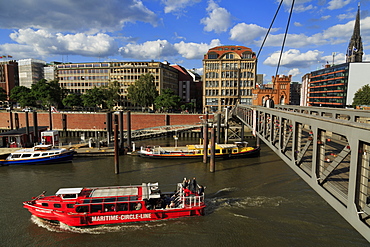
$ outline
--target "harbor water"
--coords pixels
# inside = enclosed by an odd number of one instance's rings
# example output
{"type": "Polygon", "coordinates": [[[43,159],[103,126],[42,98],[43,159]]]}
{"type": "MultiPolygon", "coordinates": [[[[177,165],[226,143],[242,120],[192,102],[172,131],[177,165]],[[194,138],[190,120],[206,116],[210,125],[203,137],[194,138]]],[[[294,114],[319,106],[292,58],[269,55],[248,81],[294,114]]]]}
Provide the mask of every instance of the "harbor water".
{"type": "MultiPolygon", "coordinates": [[[[0,246],[175,246],[328,246],[369,246],[368,242],[358,233],[336,212],[267,147],[262,145],[260,157],[229,160],[216,160],[216,172],[210,174],[208,165],[199,160],[155,160],[126,155],[120,157],[120,174],[115,174],[114,157],[104,157],[76,158],[70,163],[47,165],[21,166],[8,166],[0,167],[0,190],[1,194],[0,207],[0,246]],[[143,182],[159,182],[162,191],[174,191],[177,182],[181,182],[184,177],[191,178],[196,177],[198,183],[206,186],[206,205],[205,216],[153,222],[113,225],[88,228],[71,228],[60,224],[48,222],[31,216],[29,212],[22,207],[22,202],[40,194],[46,190],[46,195],[54,194],[60,187],[79,187],[139,184],[143,182]]],[[[173,145],[173,139],[145,140],[135,145],[173,145]]],[[[195,139],[179,140],[179,145],[197,142],[195,139]]]]}

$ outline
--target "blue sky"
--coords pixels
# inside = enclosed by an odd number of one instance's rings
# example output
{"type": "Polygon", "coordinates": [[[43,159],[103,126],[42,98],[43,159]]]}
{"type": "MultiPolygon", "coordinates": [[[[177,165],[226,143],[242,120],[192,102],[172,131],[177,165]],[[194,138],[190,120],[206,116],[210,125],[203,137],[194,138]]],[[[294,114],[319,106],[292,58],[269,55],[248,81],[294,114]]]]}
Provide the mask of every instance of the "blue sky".
{"type": "MultiPolygon", "coordinates": [[[[41,59],[47,62],[55,61],[68,62],[123,61],[147,61],[151,60],[162,61],[166,60],[172,64],[179,64],[189,69],[196,68],[201,73],[203,55],[211,48],[220,45],[241,45],[249,47],[257,53],[277,8],[281,0],[208,0],[85,0],[14,0],[0,2],[0,55],[11,55],[15,60],[29,58],[41,59]]],[[[353,29],[358,3],[361,3],[361,32],[364,48],[364,61],[370,61],[370,0],[296,0],[279,74],[292,75],[294,81],[300,81],[304,74],[322,67],[326,62],[333,63],[332,53],[337,52],[333,62],[337,64],[345,62],[345,54],[353,29]]],[[[265,76],[265,82],[271,81],[271,76],[275,75],[280,50],[292,0],[285,0],[267,41],[259,57],[257,71],[265,76]]]]}

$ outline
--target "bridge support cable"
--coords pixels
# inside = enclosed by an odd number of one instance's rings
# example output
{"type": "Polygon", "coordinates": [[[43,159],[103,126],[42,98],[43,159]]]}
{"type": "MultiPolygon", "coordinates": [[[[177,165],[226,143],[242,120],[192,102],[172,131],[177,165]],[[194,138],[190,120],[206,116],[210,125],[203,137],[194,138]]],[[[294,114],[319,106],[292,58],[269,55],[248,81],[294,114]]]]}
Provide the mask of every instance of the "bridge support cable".
{"type": "Polygon", "coordinates": [[[290,11],[289,16],[287,23],[285,32],[283,41],[278,62],[277,69],[276,68],[275,78],[277,78],[280,65],[282,56],[283,53],[286,40],[286,39],[288,32],[289,27],[291,18],[293,11],[295,0],[293,0],[292,3],[290,11]]]}
{"type": "Polygon", "coordinates": [[[357,112],[340,110],[320,109],[314,107],[301,111],[297,109],[292,109],[288,106],[284,106],[285,110],[280,110],[257,106],[237,105],[233,112],[234,117],[251,129],[256,138],[260,139],[272,150],[344,218],[361,234],[370,242],[370,137],[369,133],[370,129],[370,114],[366,112],[357,112]]]}
{"type": "Polygon", "coordinates": [[[262,50],[268,36],[270,32],[275,20],[280,9],[284,0],[281,0],[279,5],[271,22],[267,32],[262,43],[260,48],[257,54],[257,60],[262,50]]]}

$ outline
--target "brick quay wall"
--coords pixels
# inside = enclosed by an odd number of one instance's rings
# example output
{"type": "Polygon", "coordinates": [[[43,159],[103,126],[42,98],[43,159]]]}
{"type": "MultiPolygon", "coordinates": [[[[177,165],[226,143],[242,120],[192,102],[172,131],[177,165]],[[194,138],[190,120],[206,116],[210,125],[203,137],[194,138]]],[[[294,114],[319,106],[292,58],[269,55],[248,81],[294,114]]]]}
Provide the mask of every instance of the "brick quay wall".
{"type": "MultiPolygon", "coordinates": [[[[67,131],[102,131],[106,129],[107,113],[83,113],[67,112],[65,113],[52,113],[52,127],[56,130],[63,130],[63,120],[64,118],[67,131]]],[[[173,114],[141,113],[131,112],[131,129],[134,130],[152,127],[170,125],[193,125],[201,122],[201,118],[206,119],[206,114],[173,114]]],[[[12,117],[13,127],[15,130],[16,122],[16,113],[18,116],[19,128],[26,127],[26,113],[22,112],[0,112],[0,128],[2,131],[10,129],[10,118],[12,117]]],[[[38,126],[49,126],[50,121],[48,112],[37,112],[37,122],[38,126]]],[[[33,114],[31,111],[28,115],[29,126],[33,126],[33,114]]],[[[127,116],[124,112],[124,128],[126,131],[126,120],[127,116]]],[[[214,118],[211,114],[208,118],[214,118]]]]}

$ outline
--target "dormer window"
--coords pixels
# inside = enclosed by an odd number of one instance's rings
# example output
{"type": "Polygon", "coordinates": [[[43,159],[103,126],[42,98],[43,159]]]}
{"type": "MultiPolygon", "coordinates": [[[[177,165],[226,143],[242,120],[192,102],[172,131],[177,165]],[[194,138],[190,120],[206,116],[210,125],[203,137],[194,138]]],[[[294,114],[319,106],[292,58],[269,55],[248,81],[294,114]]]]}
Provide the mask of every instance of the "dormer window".
{"type": "Polygon", "coordinates": [[[208,55],[208,59],[217,59],[218,55],[217,53],[209,53],[208,55]]]}
{"type": "Polygon", "coordinates": [[[234,59],[234,54],[232,53],[228,53],[225,55],[225,59],[234,59]]]}

